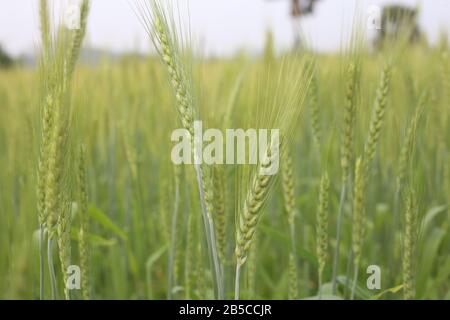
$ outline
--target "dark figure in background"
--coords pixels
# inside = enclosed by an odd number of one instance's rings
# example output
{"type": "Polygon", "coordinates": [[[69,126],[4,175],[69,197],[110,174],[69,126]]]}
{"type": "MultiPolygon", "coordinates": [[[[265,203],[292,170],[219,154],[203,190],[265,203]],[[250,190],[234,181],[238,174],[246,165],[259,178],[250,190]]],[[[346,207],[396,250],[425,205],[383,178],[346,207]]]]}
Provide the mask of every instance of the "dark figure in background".
{"type": "Polygon", "coordinates": [[[292,0],[292,5],[291,16],[295,18],[296,17],[300,17],[298,16],[309,14],[313,12],[314,7],[315,3],[319,0],[292,0]]]}
{"type": "Polygon", "coordinates": [[[295,41],[295,46],[299,48],[301,44],[300,21],[300,17],[313,13],[315,4],[320,0],[290,0],[291,4],[291,16],[293,24],[295,41]]]}
{"type": "Polygon", "coordinates": [[[13,60],[3,49],[1,45],[0,46],[0,68],[7,68],[12,66],[14,61],[13,60]]]}
{"type": "Polygon", "coordinates": [[[382,11],[381,22],[381,28],[375,41],[375,45],[378,49],[382,48],[383,44],[387,41],[398,39],[400,37],[405,37],[411,44],[419,42],[422,38],[422,33],[417,21],[418,15],[417,9],[399,5],[391,5],[389,6],[385,6],[382,11]]]}

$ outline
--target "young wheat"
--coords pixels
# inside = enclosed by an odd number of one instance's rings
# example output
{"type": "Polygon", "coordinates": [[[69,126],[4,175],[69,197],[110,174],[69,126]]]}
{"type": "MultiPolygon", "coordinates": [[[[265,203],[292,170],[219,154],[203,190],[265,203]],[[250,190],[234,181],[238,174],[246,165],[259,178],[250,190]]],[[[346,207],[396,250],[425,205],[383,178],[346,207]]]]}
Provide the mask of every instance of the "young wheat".
{"type": "Polygon", "coordinates": [[[313,132],[313,137],[317,147],[320,148],[321,135],[320,116],[318,98],[318,84],[317,75],[315,75],[311,81],[310,94],[310,102],[311,108],[310,112],[312,132],[313,132]]]}
{"type": "Polygon", "coordinates": [[[71,258],[71,241],[70,237],[71,217],[70,202],[66,200],[63,203],[63,207],[60,215],[58,220],[57,231],[57,236],[59,252],[59,256],[61,268],[63,276],[64,290],[65,299],[70,301],[70,295],[68,285],[68,268],[70,264],[71,258]]]}
{"type": "Polygon", "coordinates": [[[415,249],[416,245],[417,237],[417,217],[416,206],[413,192],[410,191],[407,196],[406,202],[405,217],[405,223],[403,239],[403,281],[404,299],[407,300],[415,299],[414,270],[415,249]]]}
{"type": "Polygon", "coordinates": [[[85,147],[81,146],[79,151],[78,174],[78,188],[79,206],[80,220],[79,243],[79,250],[81,273],[81,284],[82,296],[84,300],[90,300],[90,293],[89,280],[90,276],[89,269],[90,253],[88,237],[89,233],[89,219],[87,205],[88,199],[86,170],[85,147]]]}
{"type": "Polygon", "coordinates": [[[321,179],[320,188],[319,199],[319,203],[317,211],[316,247],[319,264],[318,271],[319,285],[318,283],[319,291],[319,299],[321,299],[322,291],[322,278],[324,269],[326,264],[328,247],[328,212],[329,190],[330,184],[328,174],[324,173],[321,179]]]}
{"type": "Polygon", "coordinates": [[[357,88],[358,70],[356,64],[351,62],[348,67],[346,77],[347,75],[346,84],[346,90],[344,106],[344,122],[342,138],[341,159],[342,174],[343,180],[347,180],[349,174],[350,166],[353,156],[353,150],[354,126],[356,111],[356,92],[357,88]]]}
{"type": "Polygon", "coordinates": [[[342,182],[336,228],[336,247],[333,259],[332,284],[332,291],[334,295],[336,293],[337,279],[337,274],[339,266],[341,234],[344,206],[350,169],[350,165],[353,160],[353,148],[354,128],[356,112],[356,107],[357,89],[359,77],[359,69],[356,63],[350,62],[346,71],[346,86],[344,106],[344,123],[341,141],[341,156],[342,182]]]}
{"type": "Polygon", "coordinates": [[[367,140],[364,147],[364,156],[365,172],[367,173],[374,158],[376,149],[383,124],[384,116],[387,104],[387,99],[390,87],[391,66],[388,63],[384,68],[381,77],[380,83],[377,92],[373,113],[370,124],[369,133],[367,140]]]}
{"type": "Polygon", "coordinates": [[[407,173],[408,166],[411,162],[411,158],[414,152],[415,143],[417,127],[419,121],[421,116],[422,110],[423,101],[421,101],[407,129],[406,135],[401,149],[398,165],[397,182],[396,180],[397,188],[397,193],[402,189],[407,173]]]}
{"type": "Polygon", "coordinates": [[[69,55],[67,66],[68,67],[67,74],[68,78],[71,78],[73,72],[77,61],[79,57],[83,40],[85,36],[86,31],[86,27],[89,9],[90,4],[90,0],[83,0],[80,7],[80,27],[74,30],[72,37],[71,49],[69,55]]]}
{"type": "Polygon", "coordinates": [[[284,204],[287,215],[287,219],[290,230],[291,247],[291,251],[289,255],[289,280],[290,288],[289,293],[290,299],[294,300],[297,299],[298,286],[297,284],[298,280],[296,258],[295,235],[295,209],[294,188],[294,184],[292,163],[292,159],[287,151],[284,155],[284,160],[282,164],[282,184],[283,188],[284,204]]]}
{"type": "Polygon", "coordinates": [[[226,260],[227,239],[226,235],[227,225],[226,206],[225,195],[225,177],[224,170],[223,166],[218,165],[213,168],[213,183],[214,205],[215,223],[216,229],[218,250],[219,256],[223,264],[226,260]]]}
{"type": "Polygon", "coordinates": [[[269,193],[269,191],[275,179],[275,175],[266,175],[265,170],[271,167],[276,156],[279,151],[276,146],[271,146],[271,149],[267,153],[267,161],[263,161],[259,164],[257,174],[254,175],[252,183],[245,200],[242,214],[239,216],[235,253],[237,262],[236,265],[235,288],[235,299],[239,300],[239,287],[240,271],[247,258],[253,240],[255,235],[256,229],[260,216],[260,212],[265,203],[269,193]]]}
{"type": "Polygon", "coordinates": [[[355,294],[356,286],[360,261],[362,247],[363,243],[364,227],[364,210],[363,205],[364,189],[365,181],[364,183],[363,160],[359,157],[356,162],[355,170],[354,193],[352,223],[352,243],[354,270],[354,277],[351,298],[353,301],[355,294]]]}
{"type": "Polygon", "coordinates": [[[50,49],[51,46],[50,25],[48,8],[48,4],[47,0],[40,0],[39,5],[40,28],[43,56],[44,64],[48,62],[50,49]]]}
{"type": "Polygon", "coordinates": [[[296,259],[293,253],[290,253],[289,256],[289,271],[288,269],[289,275],[289,300],[297,300],[298,298],[298,276],[296,259]]]}
{"type": "MultiPolygon", "coordinates": [[[[174,30],[169,26],[174,24],[168,20],[162,7],[158,1],[151,1],[150,5],[146,2],[139,2],[140,8],[141,18],[145,28],[159,53],[168,71],[171,85],[176,99],[176,107],[183,126],[189,133],[189,137],[194,154],[194,158],[198,159],[198,142],[193,140],[194,134],[194,122],[195,116],[194,102],[187,74],[180,60],[178,49],[177,38],[174,30]]],[[[214,224],[213,219],[213,199],[211,181],[207,178],[205,167],[197,164],[196,163],[195,167],[199,192],[206,237],[213,268],[217,297],[222,300],[224,294],[223,289],[221,270],[217,249],[214,224]]]]}

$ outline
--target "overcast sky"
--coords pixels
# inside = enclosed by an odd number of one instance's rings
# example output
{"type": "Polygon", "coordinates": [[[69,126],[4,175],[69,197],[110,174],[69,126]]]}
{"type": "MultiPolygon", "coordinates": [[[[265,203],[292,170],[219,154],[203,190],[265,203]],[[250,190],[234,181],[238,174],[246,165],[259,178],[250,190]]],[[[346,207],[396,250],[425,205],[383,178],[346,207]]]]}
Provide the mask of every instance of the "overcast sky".
{"type": "MultiPolygon", "coordinates": [[[[273,30],[278,49],[291,46],[293,41],[293,29],[289,13],[290,0],[166,0],[180,3],[180,9],[182,16],[188,17],[186,6],[189,6],[191,30],[196,40],[196,44],[209,53],[217,55],[230,54],[241,48],[254,52],[259,50],[263,47],[265,32],[269,27],[273,30]]],[[[303,19],[302,26],[312,46],[321,51],[327,51],[339,49],[341,42],[343,31],[348,29],[353,16],[356,2],[363,13],[371,5],[382,5],[388,3],[404,3],[412,6],[421,5],[420,24],[430,40],[435,42],[441,30],[450,30],[450,0],[319,0],[315,14],[303,19]]],[[[91,0],[92,4],[88,25],[88,42],[91,47],[109,49],[119,52],[136,48],[140,50],[148,50],[148,38],[131,7],[134,0],[91,0]]],[[[39,40],[38,23],[38,0],[0,0],[0,43],[10,52],[15,55],[32,52],[39,40]]],[[[61,11],[59,4],[77,0],[54,0],[54,15],[57,17],[61,11]]]]}

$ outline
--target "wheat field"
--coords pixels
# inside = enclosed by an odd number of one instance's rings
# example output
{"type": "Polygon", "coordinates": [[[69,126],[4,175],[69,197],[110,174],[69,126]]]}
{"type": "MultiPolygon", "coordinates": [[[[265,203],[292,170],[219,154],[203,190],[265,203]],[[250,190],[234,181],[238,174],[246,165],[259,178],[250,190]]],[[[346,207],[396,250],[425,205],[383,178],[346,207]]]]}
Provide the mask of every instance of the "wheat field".
{"type": "MultiPolygon", "coordinates": [[[[357,36],[341,53],[319,54],[305,49],[277,54],[269,33],[264,53],[259,56],[239,54],[231,58],[211,59],[192,56],[188,45],[180,45],[183,37],[173,29],[168,9],[145,0],[135,8],[157,50],[146,56],[129,54],[115,61],[106,58],[94,66],[77,62],[85,31],[90,32],[84,22],[78,31],[51,30],[45,1],[40,1],[41,35],[40,63],[36,68],[14,67],[0,72],[0,299],[450,299],[450,48],[444,43],[434,46],[404,44],[401,40],[376,52],[361,44],[357,36]],[[281,128],[280,171],[274,176],[261,175],[265,163],[238,165],[175,165],[171,160],[173,129],[193,130],[194,120],[201,120],[204,128],[281,128]],[[368,287],[369,266],[379,266],[381,280],[378,289],[368,287]],[[70,265],[81,269],[81,281],[76,289],[66,285],[71,278],[70,265]]],[[[89,0],[82,12],[88,15],[89,0]]]]}

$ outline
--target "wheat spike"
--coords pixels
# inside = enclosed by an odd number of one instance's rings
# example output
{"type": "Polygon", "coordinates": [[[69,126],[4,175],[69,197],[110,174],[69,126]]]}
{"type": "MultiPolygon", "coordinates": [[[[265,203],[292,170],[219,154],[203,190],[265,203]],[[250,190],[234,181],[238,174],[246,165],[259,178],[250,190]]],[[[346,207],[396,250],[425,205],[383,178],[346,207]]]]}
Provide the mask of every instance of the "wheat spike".
{"type": "Polygon", "coordinates": [[[219,257],[224,264],[226,259],[227,239],[226,235],[227,227],[226,205],[225,194],[225,177],[224,170],[223,166],[218,165],[213,168],[213,187],[214,203],[214,207],[213,211],[215,215],[215,222],[219,257]]]}
{"type": "Polygon", "coordinates": [[[328,212],[329,190],[330,184],[328,174],[324,173],[321,179],[320,188],[319,199],[319,203],[317,211],[317,228],[316,235],[317,239],[316,248],[319,264],[319,287],[322,283],[322,275],[326,264],[328,253],[328,212]]]}
{"type": "Polygon", "coordinates": [[[350,63],[347,70],[346,77],[346,86],[344,108],[344,121],[342,137],[341,148],[341,165],[343,173],[343,180],[347,179],[349,172],[350,164],[352,160],[353,156],[353,146],[354,126],[356,111],[356,106],[355,104],[356,96],[357,76],[358,72],[357,67],[354,63],[350,63]]]}
{"type": "Polygon", "coordinates": [[[416,206],[413,192],[410,191],[408,195],[406,200],[405,217],[405,223],[403,239],[403,281],[404,299],[407,300],[415,299],[414,270],[415,250],[417,238],[417,217],[416,206]]]}
{"type": "Polygon", "coordinates": [[[387,104],[387,99],[389,91],[390,85],[390,81],[391,67],[389,63],[385,67],[382,73],[380,83],[377,92],[375,103],[371,120],[370,124],[369,133],[367,140],[364,147],[364,157],[365,171],[367,172],[370,168],[371,163],[373,160],[381,131],[383,124],[384,116],[387,104]]]}
{"type": "Polygon", "coordinates": [[[78,174],[78,190],[80,219],[79,242],[80,267],[81,269],[81,284],[82,296],[84,300],[90,300],[90,290],[89,283],[90,273],[89,275],[90,267],[90,253],[88,236],[89,234],[89,219],[87,205],[88,200],[85,155],[85,147],[81,145],[79,153],[78,174]]]}

